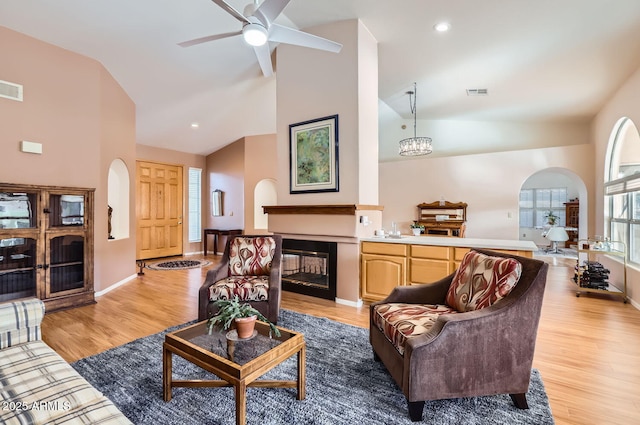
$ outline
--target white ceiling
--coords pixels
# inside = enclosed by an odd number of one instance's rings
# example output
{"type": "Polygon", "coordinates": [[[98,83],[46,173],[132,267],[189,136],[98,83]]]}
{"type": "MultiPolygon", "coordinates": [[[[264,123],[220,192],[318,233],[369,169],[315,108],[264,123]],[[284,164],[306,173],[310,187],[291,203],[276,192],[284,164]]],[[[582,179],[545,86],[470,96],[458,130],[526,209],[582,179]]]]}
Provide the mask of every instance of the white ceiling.
{"type": "MultiPolygon", "coordinates": [[[[302,29],[344,19],[359,18],[379,42],[379,96],[384,108],[411,120],[407,91],[418,82],[418,119],[473,122],[587,123],[605,102],[640,65],[640,0],[292,0],[276,22],[302,29]],[[466,97],[466,88],[488,88],[489,97],[466,97]],[[450,33],[436,33],[432,26],[441,20],[451,23],[450,33]]],[[[0,5],[0,25],[96,59],[103,64],[136,103],[138,143],[206,155],[243,136],[275,132],[275,77],[263,78],[252,50],[238,37],[216,41],[181,49],[176,43],[212,34],[240,30],[240,23],[209,0],[1,0],[0,5]],[[196,131],[189,126],[194,121],[201,125],[196,131]]],[[[250,0],[227,0],[240,12],[250,0]]],[[[381,160],[395,150],[380,148],[381,160]]]]}

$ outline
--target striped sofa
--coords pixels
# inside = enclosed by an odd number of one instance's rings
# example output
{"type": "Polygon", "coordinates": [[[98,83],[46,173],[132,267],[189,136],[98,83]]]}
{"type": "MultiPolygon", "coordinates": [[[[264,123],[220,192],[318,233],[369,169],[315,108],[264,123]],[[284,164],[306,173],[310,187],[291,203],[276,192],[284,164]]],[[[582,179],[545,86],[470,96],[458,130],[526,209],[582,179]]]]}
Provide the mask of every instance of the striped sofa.
{"type": "Polygon", "coordinates": [[[0,304],[0,423],[9,425],[16,424],[132,424],[129,420],[105,397],[76,372],[62,357],[41,340],[41,330],[40,325],[44,315],[44,304],[38,298],[0,304]]]}

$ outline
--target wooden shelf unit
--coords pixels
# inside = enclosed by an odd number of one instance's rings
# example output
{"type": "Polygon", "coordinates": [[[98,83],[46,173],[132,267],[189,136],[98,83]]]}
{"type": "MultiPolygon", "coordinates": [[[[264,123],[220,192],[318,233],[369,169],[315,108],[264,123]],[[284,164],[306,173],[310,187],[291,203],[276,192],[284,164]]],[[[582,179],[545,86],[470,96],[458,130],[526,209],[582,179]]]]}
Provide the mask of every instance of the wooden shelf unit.
{"type": "Polygon", "coordinates": [[[446,201],[437,201],[430,203],[422,203],[417,206],[418,210],[418,223],[424,225],[424,234],[429,235],[464,237],[466,226],[467,212],[467,204],[462,202],[454,203],[446,201]]]}
{"type": "Polygon", "coordinates": [[[43,300],[47,311],[51,311],[94,303],[93,264],[94,249],[93,234],[94,189],[64,187],[9,184],[0,184],[0,302],[30,297],[36,297],[43,300]]]}
{"type": "Polygon", "coordinates": [[[565,242],[565,248],[569,248],[573,245],[576,245],[578,243],[579,217],[579,201],[570,201],[565,203],[565,228],[570,239],[565,242]]]}
{"type": "Polygon", "coordinates": [[[578,242],[578,258],[576,267],[574,280],[579,289],[578,289],[575,296],[579,297],[581,293],[596,293],[607,294],[621,297],[624,303],[628,301],[627,294],[627,278],[626,247],[624,243],[620,241],[608,241],[609,247],[596,248],[598,242],[603,243],[594,239],[580,239],[578,242]],[[591,261],[596,255],[601,255],[612,256],[621,258],[622,272],[622,280],[621,284],[622,288],[618,288],[614,285],[608,283],[608,288],[614,287],[614,290],[584,286],[584,281],[585,265],[580,261],[591,261]]]}

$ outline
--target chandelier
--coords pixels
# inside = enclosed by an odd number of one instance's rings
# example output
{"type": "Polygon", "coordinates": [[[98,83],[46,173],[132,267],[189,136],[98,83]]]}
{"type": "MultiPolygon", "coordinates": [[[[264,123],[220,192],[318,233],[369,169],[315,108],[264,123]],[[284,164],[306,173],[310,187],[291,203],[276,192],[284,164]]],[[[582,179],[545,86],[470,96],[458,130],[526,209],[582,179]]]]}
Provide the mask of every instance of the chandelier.
{"type": "Polygon", "coordinates": [[[414,136],[409,138],[404,139],[399,142],[399,155],[404,156],[415,156],[426,155],[432,153],[432,139],[428,137],[417,137],[416,132],[416,124],[417,120],[416,113],[416,105],[417,89],[415,81],[414,83],[414,90],[406,92],[409,96],[410,109],[413,115],[414,121],[414,136]]]}

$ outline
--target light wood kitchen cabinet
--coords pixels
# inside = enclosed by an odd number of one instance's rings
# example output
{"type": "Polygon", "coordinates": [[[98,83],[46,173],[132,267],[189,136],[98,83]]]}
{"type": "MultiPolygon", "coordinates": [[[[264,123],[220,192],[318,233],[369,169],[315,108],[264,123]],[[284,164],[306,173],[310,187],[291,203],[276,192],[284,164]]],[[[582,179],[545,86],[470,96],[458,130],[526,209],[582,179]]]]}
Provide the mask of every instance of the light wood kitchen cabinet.
{"type": "Polygon", "coordinates": [[[407,255],[408,250],[406,245],[397,245],[389,244],[364,242],[362,245],[361,266],[361,278],[364,283],[361,288],[361,297],[364,299],[373,300],[382,299],[392,291],[394,287],[404,285],[406,281],[407,255]]]}
{"type": "MultiPolygon", "coordinates": [[[[414,237],[421,243],[413,243],[407,238],[407,243],[389,242],[382,241],[378,242],[362,241],[361,246],[361,298],[366,301],[372,302],[384,299],[397,286],[408,285],[431,284],[453,273],[459,266],[465,254],[472,248],[482,248],[482,242],[467,240],[471,246],[450,246],[429,244],[436,238],[414,237]]],[[[486,248],[492,251],[512,254],[527,257],[532,257],[532,251],[525,250],[486,248]]],[[[444,241],[450,238],[437,238],[444,241]]],[[[536,249],[532,242],[532,249],[536,249]]]]}
{"type": "Polygon", "coordinates": [[[451,251],[450,247],[434,246],[410,245],[410,251],[411,255],[409,273],[409,284],[427,284],[432,283],[450,274],[455,270],[451,261],[451,251]]]}

